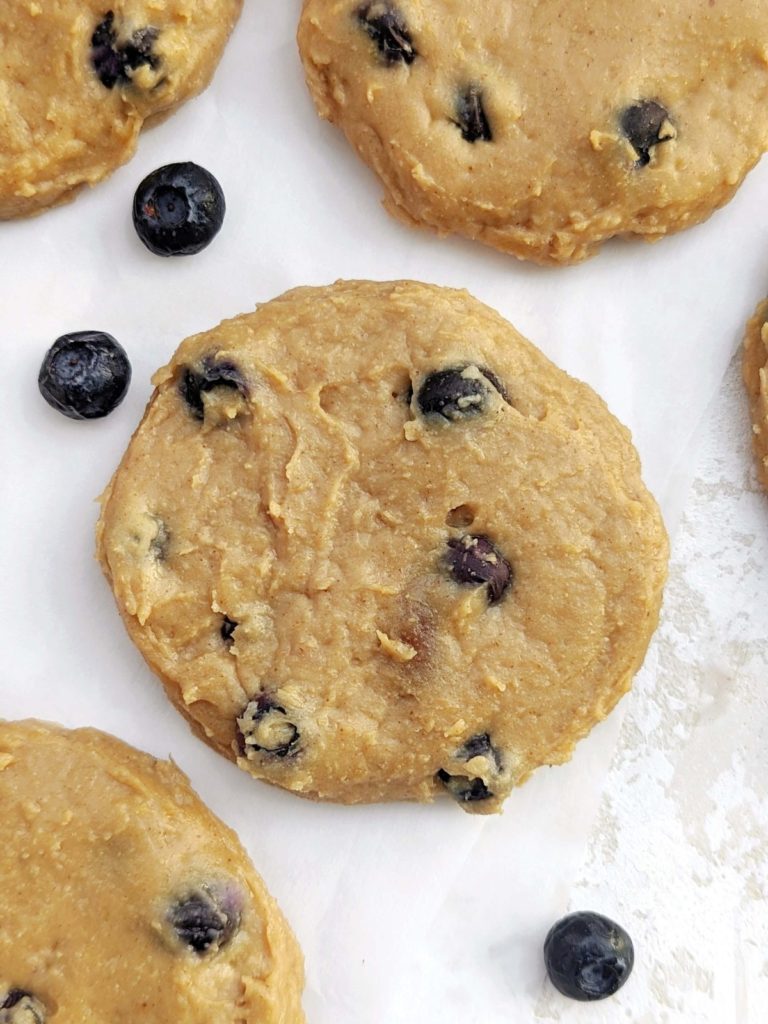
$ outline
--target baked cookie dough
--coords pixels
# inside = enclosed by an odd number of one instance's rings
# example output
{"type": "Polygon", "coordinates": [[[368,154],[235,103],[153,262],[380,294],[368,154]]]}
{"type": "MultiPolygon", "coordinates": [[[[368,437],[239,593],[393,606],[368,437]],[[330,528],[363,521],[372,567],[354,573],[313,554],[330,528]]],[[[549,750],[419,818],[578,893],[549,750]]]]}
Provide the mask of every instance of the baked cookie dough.
{"type": "Polygon", "coordinates": [[[768,4],[763,0],[675,0],[651,0],[639,5],[628,0],[516,0],[484,0],[305,0],[298,38],[309,87],[320,115],[340,126],[359,155],[382,178],[387,209],[403,221],[473,238],[520,257],[543,263],[575,263],[593,254],[604,240],[617,235],[636,235],[651,241],[700,221],[729,199],[768,145],[768,4]]]}
{"type": "Polygon", "coordinates": [[[539,765],[561,762],[628,689],[656,623],[667,558],[666,537],[656,504],[643,486],[631,439],[590,389],[561,372],[499,316],[464,292],[413,283],[343,282],[327,288],[300,288],[184,343],[154,379],[157,390],[103,499],[97,551],[130,634],[180,710],[211,745],[255,776],[309,797],[352,803],[404,798],[427,801],[447,791],[468,811],[490,812],[539,765]]]}
{"type": "Polygon", "coordinates": [[[0,7],[0,96],[0,219],[25,216],[72,197],[82,186],[96,184],[133,155],[142,126],[166,115],[207,86],[242,6],[240,0],[6,0],[0,7]]]}
{"type": "Polygon", "coordinates": [[[758,467],[758,475],[764,487],[768,490],[768,299],[758,307],[755,315],[748,324],[743,351],[743,375],[749,398],[753,428],[753,444],[758,467]]]}
{"type": "Polygon", "coordinates": [[[0,845],[0,1023],[5,1024],[82,1024],[86,1022],[168,1024],[301,1024],[302,963],[294,937],[235,836],[200,801],[181,772],[171,763],[158,761],[105,734],[89,729],[70,731],[37,721],[0,723],[0,804],[3,816],[3,841],[0,845]]]}

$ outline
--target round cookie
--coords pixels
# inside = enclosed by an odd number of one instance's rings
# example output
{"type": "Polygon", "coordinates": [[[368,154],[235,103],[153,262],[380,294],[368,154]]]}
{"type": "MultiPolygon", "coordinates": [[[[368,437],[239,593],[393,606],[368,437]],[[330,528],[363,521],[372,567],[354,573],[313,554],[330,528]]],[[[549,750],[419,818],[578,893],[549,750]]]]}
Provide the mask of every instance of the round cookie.
{"type": "Polygon", "coordinates": [[[480,5],[456,0],[305,0],[298,36],[308,84],[320,115],[339,125],[361,157],[382,178],[387,209],[405,222],[468,236],[525,259],[546,263],[573,263],[592,255],[603,241],[615,235],[637,235],[651,241],[700,221],[728,199],[768,145],[768,5],[762,0],[680,0],[673,4],[652,0],[639,5],[622,0],[549,0],[488,0],[480,5]]]}
{"type": "Polygon", "coordinates": [[[302,963],[296,941],[235,836],[202,803],[173,763],[158,761],[105,734],[89,729],[72,731],[39,722],[0,722],[0,804],[3,810],[4,840],[0,847],[0,1021],[4,1024],[34,1024],[84,1022],[175,1024],[301,1024],[302,963]]]}
{"type": "Polygon", "coordinates": [[[764,487],[768,490],[768,299],[759,305],[755,315],[749,322],[744,342],[743,355],[743,375],[749,398],[753,429],[753,445],[758,467],[758,475],[764,487]]]}
{"type": "Polygon", "coordinates": [[[0,138],[0,219],[29,215],[51,205],[71,198],[80,187],[97,183],[132,156],[143,124],[159,119],[206,87],[240,11],[243,0],[123,0],[113,3],[96,0],[58,0],[54,3],[5,0],[0,18],[3,60],[0,66],[0,89],[3,95],[0,138]]]}
{"type": "Polygon", "coordinates": [[[446,790],[470,811],[498,811],[504,797],[538,765],[560,762],[628,688],[656,625],[668,545],[657,507],[643,485],[630,437],[591,390],[560,371],[497,314],[463,292],[412,283],[343,282],[327,288],[300,288],[186,342],[155,377],[156,391],[102,502],[97,551],[129,632],[179,708],[208,742],[253,775],[307,796],[350,803],[402,798],[428,800],[446,790]]]}

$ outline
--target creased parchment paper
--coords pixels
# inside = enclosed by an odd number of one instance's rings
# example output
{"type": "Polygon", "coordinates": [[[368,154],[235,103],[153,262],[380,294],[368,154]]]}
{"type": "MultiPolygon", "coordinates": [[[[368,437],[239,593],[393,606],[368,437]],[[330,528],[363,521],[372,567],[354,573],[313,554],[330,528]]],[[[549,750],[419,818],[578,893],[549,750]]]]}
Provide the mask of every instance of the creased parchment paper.
{"type": "MultiPolygon", "coordinates": [[[[327,283],[339,277],[412,278],[466,288],[496,308],[565,369],[592,384],[633,431],[650,484],[673,527],[688,484],[702,416],[737,343],[744,321],[768,283],[768,164],[754,171],[734,201],[707,224],[654,246],[616,242],[586,266],[557,270],[535,269],[476,245],[409,230],[392,221],[379,205],[379,185],[333,129],[318,120],[305,90],[294,40],[298,0],[250,0],[209,92],[145,135],[135,160],[73,204],[25,222],[0,225],[0,300],[3,362],[1,633],[0,714],[98,726],[160,756],[172,755],[216,812],[237,830],[297,932],[307,959],[306,1011],[312,1024],[497,1024],[530,1021],[543,984],[540,944],[549,925],[566,908],[619,728],[621,711],[591,735],[568,766],[542,770],[509,800],[500,818],[470,818],[447,801],[432,807],[399,805],[350,808],[314,805],[250,780],[191,736],[128,641],[93,556],[94,499],[107,482],[150,395],[149,376],[185,337],[298,284],[327,283]],[[144,175],[162,163],[192,159],[216,173],[229,203],[223,231],[208,251],[187,260],[159,260],[140,247],[129,220],[133,190],[144,175]],[[41,356],[58,334],[85,328],[108,330],[124,344],[133,362],[134,380],[127,400],[108,420],[91,423],[69,422],[47,407],[36,391],[41,356]]],[[[645,671],[652,687],[656,656],[651,652],[645,671]]]]}

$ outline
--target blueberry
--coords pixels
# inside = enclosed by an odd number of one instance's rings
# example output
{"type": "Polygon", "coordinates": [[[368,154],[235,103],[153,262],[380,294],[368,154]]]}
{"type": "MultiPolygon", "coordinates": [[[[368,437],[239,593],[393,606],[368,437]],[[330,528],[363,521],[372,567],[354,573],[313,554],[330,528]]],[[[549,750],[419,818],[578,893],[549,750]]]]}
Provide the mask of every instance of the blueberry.
{"type": "Polygon", "coordinates": [[[137,30],[129,41],[119,44],[114,24],[114,12],[108,11],[93,32],[91,39],[91,63],[101,83],[108,89],[112,89],[115,85],[128,83],[131,79],[131,72],[144,65],[154,68],[158,66],[159,60],[151,51],[158,34],[156,29],[148,27],[137,30]]]}
{"type": "Polygon", "coordinates": [[[444,561],[452,578],[459,584],[474,586],[487,586],[487,598],[489,604],[494,604],[501,600],[514,578],[514,573],[510,564],[495,545],[485,536],[468,534],[458,538],[449,538],[444,561]]]}
{"type": "Polygon", "coordinates": [[[195,417],[200,420],[204,419],[204,409],[203,394],[219,387],[233,388],[239,391],[244,397],[248,398],[248,388],[240,371],[235,364],[227,360],[219,360],[214,356],[205,356],[199,370],[187,369],[183,375],[179,387],[180,393],[195,417]]]}
{"type": "Polygon", "coordinates": [[[658,102],[650,100],[643,100],[625,109],[621,117],[621,129],[639,156],[635,166],[644,167],[650,163],[652,148],[658,144],[668,141],[673,137],[672,133],[664,130],[664,125],[669,123],[668,111],[658,102]]]}
{"type": "Polygon", "coordinates": [[[240,927],[241,915],[240,900],[235,893],[216,887],[204,885],[192,890],[172,905],[167,913],[167,919],[177,938],[183,946],[201,956],[217,952],[229,942],[240,927]]]}
{"type": "Polygon", "coordinates": [[[47,1013],[42,1003],[29,993],[22,989],[14,988],[8,991],[0,1006],[0,1024],[45,1024],[47,1013]]]}
{"type": "Polygon", "coordinates": [[[632,942],[626,931],[610,919],[592,912],[577,912],[564,917],[551,928],[544,942],[544,955],[547,972],[553,984],[562,994],[581,1001],[599,1000],[614,994],[625,982],[633,969],[634,951],[632,942]]]}
{"type": "Polygon", "coordinates": [[[462,136],[468,142],[473,143],[479,140],[486,141],[491,141],[493,136],[482,101],[482,91],[478,85],[472,85],[459,94],[456,106],[456,120],[462,136]]]}
{"type": "MultiPolygon", "coordinates": [[[[453,775],[441,768],[437,773],[436,777],[446,788],[456,801],[461,803],[476,802],[492,798],[493,794],[481,778],[471,778],[461,775],[453,775]]],[[[502,764],[500,754],[492,744],[490,734],[486,732],[472,737],[456,752],[456,759],[465,762],[477,757],[484,757],[491,761],[495,772],[501,771],[502,764]]]]}
{"type": "Polygon", "coordinates": [[[149,549],[153,557],[159,562],[165,561],[168,555],[171,539],[170,531],[166,523],[156,515],[154,518],[157,525],[157,529],[155,535],[150,542],[149,549]]]}
{"type": "Polygon", "coordinates": [[[41,394],[53,408],[73,419],[93,419],[106,416],[123,400],[131,379],[131,367],[125,351],[111,334],[93,331],[82,331],[60,336],[47,352],[39,372],[38,383],[41,394]]]}
{"type": "Polygon", "coordinates": [[[507,401],[507,394],[502,383],[496,375],[485,367],[468,364],[464,364],[431,372],[422,383],[417,396],[417,404],[422,414],[427,417],[440,417],[445,420],[452,422],[484,413],[491,393],[489,383],[507,401]]]}
{"type": "Polygon", "coordinates": [[[280,706],[268,694],[261,694],[257,699],[249,702],[237,721],[241,751],[245,757],[258,753],[274,757],[283,758],[297,753],[300,736],[298,728],[290,720],[284,707],[280,706]]]}
{"type": "Polygon", "coordinates": [[[418,55],[415,49],[403,15],[393,4],[379,0],[364,4],[356,10],[358,20],[375,44],[387,64],[394,64],[400,62],[410,65],[418,55]]]}
{"type": "Polygon", "coordinates": [[[229,646],[234,642],[234,632],[238,625],[238,623],[225,615],[220,630],[220,634],[225,644],[229,646]]]}
{"type": "Polygon", "coordinates": [[[218,233],[222,225],[226,207],[223,192],[216,178],[205,169],[191,162],[168,164],[150,173],[137,188],[133,202],[133,223],[139,238],[150,251],[160,256],[176,256],[196,254],[205,248],[218,233]]]}

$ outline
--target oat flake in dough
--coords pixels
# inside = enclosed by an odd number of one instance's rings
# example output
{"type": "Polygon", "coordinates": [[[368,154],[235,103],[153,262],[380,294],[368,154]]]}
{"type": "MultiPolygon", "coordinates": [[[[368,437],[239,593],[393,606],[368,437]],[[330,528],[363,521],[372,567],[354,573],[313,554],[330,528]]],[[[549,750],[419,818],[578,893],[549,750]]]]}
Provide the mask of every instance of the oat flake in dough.
{"type": "Polygon", "coordinates": [[[163,117],[207,86],[242,6],[241,0],[3,0],[0,10],[0,219],[25,216],[72,197],[81,186],[96,184],[133,155],[142,126],[163,117]]]}
{"type": "Polygon", "coordinates": [[[215,1024],[301,1024],[302,957],[287,924],[235,836],[201,802],[179,770],[94,729],[68,730],[39,722],[0,722],[0,798],[4,830],[0,853],[0,1020],[5,1024],[215,1024]]]}
{"type": "Polygon", "coordinates": [[[628,688],[656,624],[668,546],[657,507],[642,483],[629,435],[592,391],[555,367],[496,313],[462,292],[413,283],[344,282],[325,288],[300,288],[186,342],[154,378],[157,390],[103,499],[97,549],[127,628],[176,705],[208,743],[257,777],[310,797],[351,803],[395,799],[429,800],[446,791],[469,811],[496,811],[509,791],[539,765],[561,762],[628,688]]]}
{"type": "Polygon", "coordinates": [[[743,357],[743,375],[750,403],[753,428],[753,444],[760,480],[768,490],[768,301],[760,304],[754,316],[749,322],[744,342],[743,357]]]}
{"type": "Polygon", "coordinates": [[[359,155],[375,170],[384,184],[386,208],[405,222],[474,238],[520,257],[544,263],[573,263],[592,255],[603,241],[615,235],[637,235],[651,241],[701,221],[732,196],[742,179],[768,147],[768,4],[763,0],[646,0],[642,5],[624,0],[393,0],[305,0],[298,37],[309,87],[320,115],[339,125],[359,155]]]}

